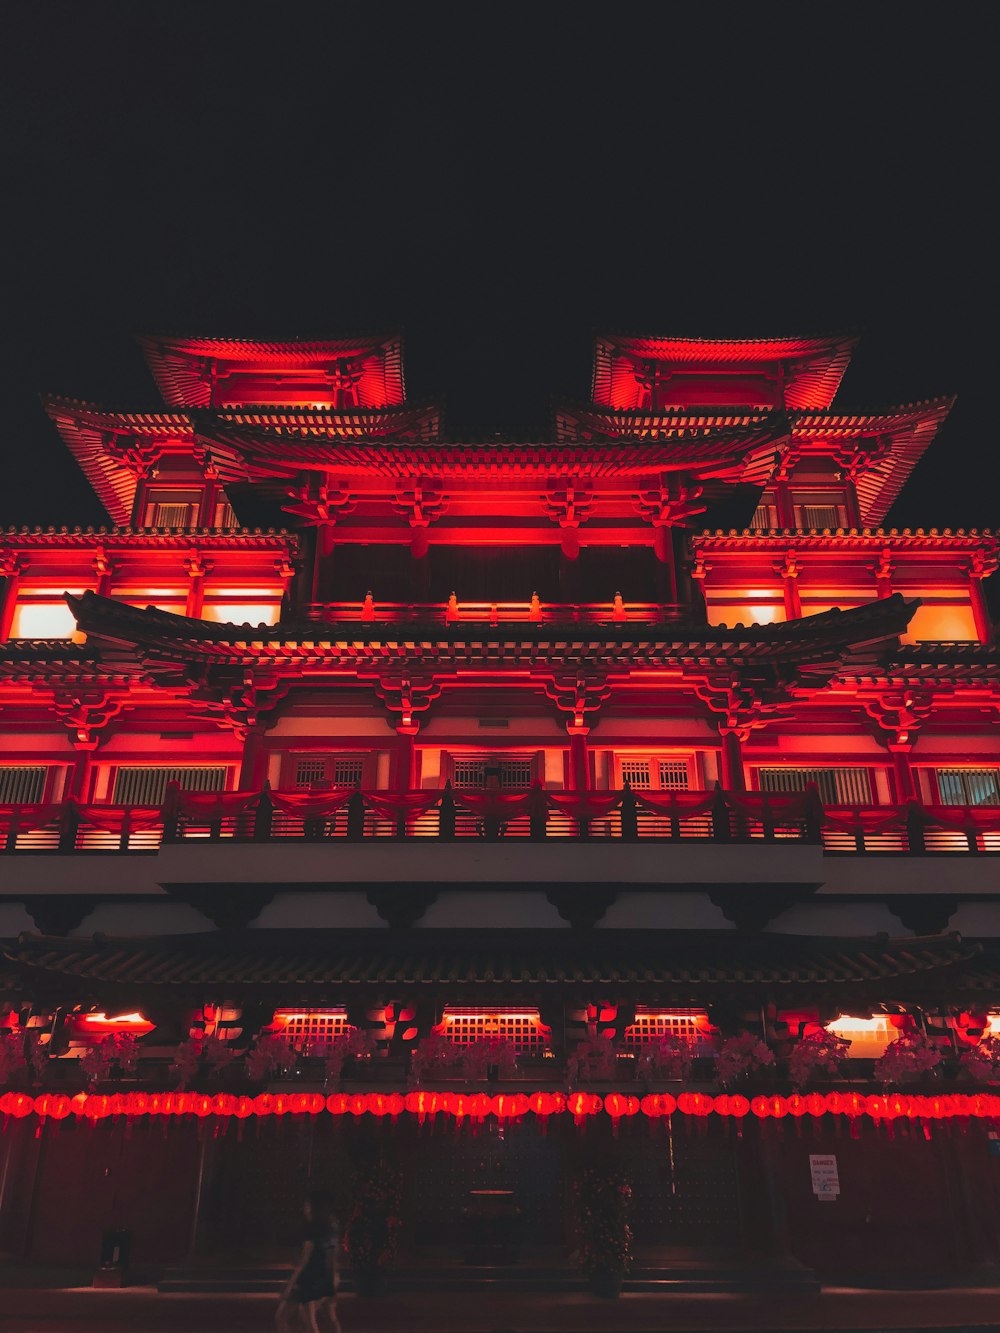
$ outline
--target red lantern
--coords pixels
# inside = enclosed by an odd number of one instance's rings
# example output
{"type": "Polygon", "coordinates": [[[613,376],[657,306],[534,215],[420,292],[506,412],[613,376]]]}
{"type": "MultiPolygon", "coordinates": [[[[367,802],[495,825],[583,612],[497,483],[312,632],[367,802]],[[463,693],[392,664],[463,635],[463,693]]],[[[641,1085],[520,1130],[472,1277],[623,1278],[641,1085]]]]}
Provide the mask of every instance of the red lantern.
{"type": "Polygon", "coordinates": [[[842,1095],[838,1092],[831,1092],[825,1097],[826,1110],[832,1114],[837,1115],[841,1114],[843,1110],[843,1102],[842,1095]]]}
{"type": "Polygon", "coordinates": [[[626,1114],[627,1100],[624,1095],[617,1093],[610,1093],[604,1097],[604,1108],[615,1124],[619,1122],[622,1116],[626,1114]]]}
{"type": "Polygon", "coordinates": [[[368,1111],[367,1097],[363,1094],[354,1094],[349,1097],[348,1106],[350,1113],[356,1117],[360,1117],[368,1111]]]}
{"type": "Polygon", "coordinates": [[[887,1105],[887,1114],[890,1118],[905,1117],[910,1115],[910,1110],[911,1100],[908,1096],[898,1093],[893,1093],[886,1099],[887,1105]]]}
{"type": "Polygon", "coordinates": [[[488,1094],[484,1093],[478,1093],[471,1095],[468,1099],[468,1106],[469,1114],[474,1118],[481,1121],[490,1113],[492,1103],[488,1094]]]}
{"type": "Polygon", "coordinates": [[[368,1112],[373,1115],[380,1118],[384,1116],[387,1112],[386,1101],[387,1099],[385,1094],[377,1093],[369,1093],[366,1099],[368,1112]]]}
{"type": "Polygon", "coordinates": [[[866,1096],[858,1092],[850,1092],[841,1095],[841,1104],[842,1112],[850,1117],[857,1117],[864,1114],[867,1100],[866,1096]]]}
{"type": "Polygon", "coordinates": [[[664,1114],[662,1107],[662,1100],[661,1096],[653,1094],[645,1095],[641,1100],[641,1109],[644,1115],[651,1118],[658,1118],[664,1114]]]}
{"type": "Polygon", "coordinates": [[[735,1094],[730,1097],[729,1104],[729,1114],[735,1117],[744,1118],[750,1111],[750,1101],[744,1096],[740,1094],[735,1094]]]}
{"type": "Polygon", "coordinates": [[[254,1115],[258,1117],[270,1116],[274,1111],[275,1099],[273,1095],[268,1093],[262,1093],[253,1098],[254,1111],[254,1115]]]}
{"type": "Polygon", "coordinates": [[[253,1099],[244,1095],[240,1095],[237,1099],[235,1114],[238,1119],[245,1119],[249,1117],[253,1114],[254,1106],[253,1099]]]}
{"type": "Polygon", "coordinates": [[[237,1110],[237,1098],[231,1095],[219,1093],[215,1095],[212,1100],[213,1106],[213,1111],[216,1116],[225,1117],[233,1116],[237,1110]]]}
{"type": "Polygon", "coordinates": [[[808,1113],[814,1117],[819,1117],[825,1114],[828,1109],[826,1096],[817,1092],[806,1095],[805,1102],[808,1113]]]}
{"type": "Polygon", "coordinates": [[[134,1116],[142,1116],[149,1114],[150,1104],[150,1098],[148,1094],[141,1092],[130,1092],[127,1097],[127,1114],[134,1116]]]}
{"type": "Polygon", "coordinates": [[[767,1118],[771,1113],[770,1100],[764,1096],[755,1096],[750,1103],[750,1108],[753,1114],[759,1118],[767,1118]]]}
{"type": "Polygon", "coordinates": [[[552,1094],[544,1092],[536,1092],[529,1097],[529,1108],[533,1114],[544,1120],[554,1113],[556,1108],[555,1100],[552,1094]]]}
{"type": "Polygon", "coordinates": [[[198,1095],[193,1097],[193,1102],[192,1109],[195,1115],[200,1118],[206,1117],[212,1114],[214,1110],[213,1097],[206,1095],[198,1095]]]}
{"type": "Polygon", "coordinates": [[[777,1094],[768,1099],[771,1116],[778,1119],[782,1118],[787,1115],[788,1109],[786,1098],[777,1094]]]}
{"type": "Polygon", "coordinates": [[[886,1096],[870,1095],[865,1098],[865,1113],[871,1118],[875,1120],[888,1119],[892,1118],[889,1109],[889,1100],[886,1096]]]}
{"type": "Polygon", "coordinates": [[[386,1102],[387,1110],[394,1120],[402,1113],[405,1108],[405,1100],[401,1094],[394,1092],[389,1095],[386,1102]]]}
{"type": "Polygon", "coordinates": [[[499,1119],[516,1118],[526,1113],[528,1109],[528,1097],[524,1094],[511,1095],[507,1094],[501,1094],[493,1097],[491,1105],[491,1113],[499,1119]]]}
{"type": "Polygon", "coordinates": [[[346,1094],[340,1093],[333,1093],[328,1096],[326,1100],[326,1108],[329,1113],[335,1115],[341,1115],[346,1113],[348,1109],[348,1098],[346,1094]]]}

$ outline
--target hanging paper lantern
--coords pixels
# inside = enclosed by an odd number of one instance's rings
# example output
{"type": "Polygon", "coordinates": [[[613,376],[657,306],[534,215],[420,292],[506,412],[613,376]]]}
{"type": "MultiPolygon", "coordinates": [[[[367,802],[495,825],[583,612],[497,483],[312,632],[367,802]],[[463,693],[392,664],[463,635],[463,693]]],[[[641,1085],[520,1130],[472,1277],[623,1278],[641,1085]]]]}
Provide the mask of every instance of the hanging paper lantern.
{"type": "Polygon", "coordinates": [[[535,1116],[545,1120],[551,1115],[555,1113],[555,1099],[551,1093],[541,1092],[536,1092],[529,1097],[529,1108],[535,1116]]]}
{"type": "Polygon", "coordinates": [[[825,1100],[826,1110],[832,1114],[837,1115],[841,1114],[843,1109],[843,1101],[842,1094],[838,1092],[832,1092],[826,1095],[825,1100]]]}
{"type": "Polygon", "coordinates": [[[19,1118],[23,1118],[29,1115],[34,1108],[35,1099],[28,1094],[17,1092],[9,1092],[0,1096],[0,1112],[19,1118]]]}
{"type": "Polygon", "coordinates": [[[729,1106],[730,1115],[741,1119],[750,1113],[750,1100],[741,1094],[735,1094],[730,1097],[729,1106]]]}
{"type": "Polygon", "coordinates": [[[234,1095],[220,1093],[215,1095],[212,1100],[214,1114],[221,1117],[230,1117],[237,1113],[237,1099],[234,1095]]]}
{"type": "Polygon", "coordinates": [[[484,1120],[486,1116],[490,1114],[492,1103],[491,1099],[487,1093],[477,1093],[470,1096],[468,1100],[469,1115],[478,1120],[484,1120]]]}
{"type": "Polygon", "coordinates": [[[274,1111],[275,1099],[273,1095],[268,1093],[262,1093],[253,1098],[254,1108],[254,1115],[259,1117],[270,1116],[274,1111]]]}
{"type": "Polygon", "coordinates": [[[386,1101],[387,1111],[394,1120],[405,1110],[405,1098],[400,1094],[395,1092],[388,1095],[386,1101]]]}
{"type": "Polygon", "coordinates": [[[527,1094],[500,1094],[492,1098],[491,1113],[499,1119],[516,1118],[525,1114],[529,1108],[527,1094]]]}
{"type": "Polygon", "coordinates": [[[814,1117],[819,1117],[825,1114],[829,1110],[826,1097],[822,1094],[817,1092],[809,1093],[805,1098],[805,1104],[808,1113],[814,1117]]]}
{"type": "Polygon", "coordinates": [[[841,1112],[851,1117],[857,1117],[864,1114],[867,1099],[864,1094],[852,1091],[841,1095],[841,1112]]]}
{"type": "Polygon", "coordinates": [[[378,1093],[369,1093],[366,1098],[367,1108],[369,1113],[379,1118],[384,1117],[387,1111],[386,1102],[387,1098],[384,1094],[378,1093]]]}
{"type": "Polygon", "coordinates": [[[865,1113],[874,1120],[891,1119],[888,1096],[870,1095],[865,1098],[865,1113]]]}
{"type": "Polygon", "coordinates": [[[348,1109],[348,1098],[346,1094],[342,1093],[333,1093],[328,1096],[326,1100],[326,1108],[329,1113],[335,1115],[342,1115],[346,1113],[348,1109]]]}
{"type": "Polygon", "coordinates": [[[755,1116],[762,1119],[768,1117],[771,1113],[768,1097],[758,1095],[751,1099],[750,1104],[750,1109],[755,1116]]]}
{"type": "Polygon", "coordinates": [[[786,1105],[788,1113],[794,1117],[799,1118],[803,1116],[807,1113],[807,1102],[805,1097],[798,1093],[792,1093],[786,1100],[786,1105]]]}
{"type": "Polygon", "coordinates": [[[248,1096],[242,1095],[237,1098],[235,1114],[238,1119],[246,1119],[252,1115],[254,1108],[253,1099],[248,1096]]]}

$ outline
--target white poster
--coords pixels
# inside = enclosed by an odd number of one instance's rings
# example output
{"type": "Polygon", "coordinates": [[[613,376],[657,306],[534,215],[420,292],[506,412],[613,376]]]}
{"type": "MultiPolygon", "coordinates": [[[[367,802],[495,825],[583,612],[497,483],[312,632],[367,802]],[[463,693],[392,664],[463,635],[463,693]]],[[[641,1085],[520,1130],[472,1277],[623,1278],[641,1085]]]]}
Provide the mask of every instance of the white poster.
{"type": "Polygon", "coordinates": [[[813,1191],[820,1201],[835,1201],[840,1193],[839,1173],[837,1160],[834,1155],[809,1154],[809,1158],[812,1186],[813,1191]]]}

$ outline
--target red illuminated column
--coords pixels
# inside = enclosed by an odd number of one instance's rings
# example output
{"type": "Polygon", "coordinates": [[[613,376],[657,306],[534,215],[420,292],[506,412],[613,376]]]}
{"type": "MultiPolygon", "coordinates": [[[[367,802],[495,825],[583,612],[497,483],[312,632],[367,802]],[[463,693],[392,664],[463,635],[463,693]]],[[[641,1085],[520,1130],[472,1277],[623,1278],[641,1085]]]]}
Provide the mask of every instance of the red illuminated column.
{"type": "Polygon", "coordinates": [[[984,551],[978,551],[973,554],[968,573],[969,592],[977,635],[981,643],[989,643],[991,636],[991,623],[988,609],[982,587],[982,579],[996,569],[997,560],[989,558],[984,551]]]}
{"type": "Polygon", "coordinates": [[[0,559],[0,573],[4,576],[5,582],[3,590],[0,594],[0,642],[5,642],[10,636],[19,589],[20,576],[26,567],[26,562],[17,553],[7,552],[0,559]]]}
{"type": "Polygon", "coordinates": [[[801,618],[801,604],[797,582],[801,569],[794,551],[790,550],[786,554],[784,561],[775,565],[775,572],[782,577],[786,620],[793,620],[801,618]]]}
{"type": "Polygon", "coordinates": [[[419,723],[412,722],[407,724],[400,724],[395,728],[399,738],[395,756],[395,768],[392,785],[395,790],[414,791],[418,786],[416,738],[419,732],[419,723]]]}
{"type": "Polygon", "coordinates": [[[744,791],[746,787],[741,739],[735,730],[722,731],[722,743],[720,756],[721,764],[721,784],[725,791],[744,791]]]}
{"type": "Polygon", "coordinates": [[[197,619],[201,617],[204,601],[205,579],[212,567],[212,562],[205,560],[197,551],[193,553],[182,562],[189,577],[189,588],[185,612],[186,616],[197,619]]]}
{"type": "Polygon", "coordinates": [[[912,748],[912,742],[908,739],[899,739],[889,742],[888,747],[893,757],[893,767],[898,802],[905,802],[916,798],[916,792],[910,760],[910,752],[912,748]]]}
{"type": "Polygon", "coordinates": [[[870,568],[875,577],[877,598],[883,599],[893,596],[892,576],[893,566],[889,550],[885,549],[881,552],[877,563],[870,568]]]}
{"type": "Polygon", "coordinates": [[[100,550],[95,556],[93,562],[96,579],[95,591],[102,596],[110,596],[111,584],[114,567],[104,551],[100,550]]]}
{"type": "Polygon", "coordinates": [[[569,778],[571,791],[585,791],[590,789],[590,759],[588,741],[589,727],[567,723],[567,731],[570,739],[569,752],[569,778]]]}
{"type": "Polygon", "coordinates": [[[263,786],[266,775],[266,756],[263,745],[264,728],[255,726],[245,733],[238,783],[238,790],[259,791],[263,786]]]}

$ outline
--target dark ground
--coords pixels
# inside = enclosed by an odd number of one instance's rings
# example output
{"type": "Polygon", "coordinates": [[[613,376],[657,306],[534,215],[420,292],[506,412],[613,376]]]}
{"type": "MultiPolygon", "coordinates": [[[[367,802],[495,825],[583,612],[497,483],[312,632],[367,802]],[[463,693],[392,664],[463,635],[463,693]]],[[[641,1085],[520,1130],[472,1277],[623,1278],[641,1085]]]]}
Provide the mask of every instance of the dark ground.
{"type": "MultiPolygon", "coordinates": [[[[376,1301],[359,1301],[348,1295],[340,1303],[344,1333],[414,1333],[418,1330],[452,1333],[647,1333],[663,1330],[823,1330],[1000,1329],[1000,1291],[988,1288],[926,1291],[866,1291],[828,1288],[818,1297],[627,1295],[612,1303],[586,1295],[487,1293],[389,1296],[376,1301]]],[[[0,1290],[0,1332],[5,1333],[146,1333],[211,1333],[273,1328],[273,1296],[160,1295],[148,1287],[99,1292],[84,1288],[56,1290],[0,1290]]]]}

